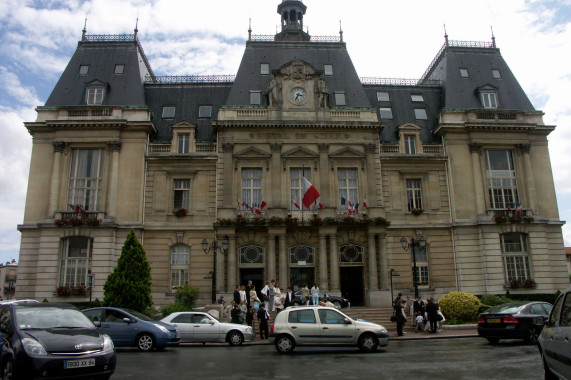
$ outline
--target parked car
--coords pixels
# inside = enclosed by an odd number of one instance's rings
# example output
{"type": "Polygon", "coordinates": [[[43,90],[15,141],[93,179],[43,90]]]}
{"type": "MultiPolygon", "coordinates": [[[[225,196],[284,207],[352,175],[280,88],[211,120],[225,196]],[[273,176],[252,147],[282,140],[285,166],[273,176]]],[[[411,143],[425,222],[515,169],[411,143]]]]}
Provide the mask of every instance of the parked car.
{"type": "Polygon", "coordinates": [[[133,346],[142,351],[149,351],[155,348],[161,350],[168,346],[177,346],[180,340],[180,336],[178,332],[172,325],[159,321],[154,320],[147,316],[139,312],[133,310],[110,307],[98,307],[83,310],[83,313],[92,321],[96,324],[100,325],[101,330],[110,336],[116,346],[133,346]]]}
{"type": "Polygon", "coordinates": [[[566,380],[571,380],[571,287],[562,293],[556,301],[549,317],[539,337],[538,342],[539,351],[543,362],[546,380],[556,380],[560,378],[566,380]]]}
{"type": "Polygon", "coordinates": [[[500,339],[523,339],[529,342],[536,342],[545,322],[548,318],[552,308],[552,304],[545,302],[539,302],[519,301],[495,306],[480,314],[478,318],[478,335],[485,338],[492,344],[497,344],[500,339]]]}
{"type": "MultiPolygon", "coordinates": [[[[331,302],[332,302],[336,309],[346,308],[349,307],[349,300],[346,298],[338,296],[330,295],[320,291],[319,294],[319,299],[325,297],[329,297],[331,302]]],[[[295,297],[295,301],[296,305],[305,305],[305,300],[302,299],[301,289],[294,293],[295,297]]],[[[310,295],[310,304],[312,299],[310,295]]]]}
{"type": "Polygon", "coordinates": [[[383,326],[366,321],[353,319],[334,308],[315,306],[289,307],[278,313],[269,331],[269,343],[274,344],[278,353],[288,353],[293,351],[296,346],[356,346],[364,352],[373,352],[380,346],[388,346],[389,334],[383,326]]]}
{"type": "Polygon", "coordinates": [[[176,328],[180,335],[180,342],[197,342],[204,343],[211,342],[222,343],[227,342],[233,346],[241,345],[244,341],[248,342],[253,340],[255,336],[251,326],[229,323],[224,323],[220,322],[207,313],[199,312],[177,312],[169,315],[160,321],[170,324],[176,328]]]}
{"type": "Polygon", "coordinates": [[[4,337],[2,340],[2,344],[0,347],[0,352],[1,356],[0,361],[0,379],[4,380],[7,379],[13,379],[13,370],[14,352],[11,348],[9,343],[4,337]]]}
{"type": "MultiPolygon", "coordinates": [[[[73,305],[58,303],[10,303],[0,306],[0,331],[14,353],[12,364],[12,378],[17,379],[45,378],[94,379],[100,380],[109,379],[115,370],[116,362],[116,357],[113,343],[110,337],[106,335],[78,310],[73,305]]],[[[10,369],[9,362],[3,362],[3,369],[5,375],[10,369]]],[[[4,350],[2,354],[4,360],[4,350]]]]}

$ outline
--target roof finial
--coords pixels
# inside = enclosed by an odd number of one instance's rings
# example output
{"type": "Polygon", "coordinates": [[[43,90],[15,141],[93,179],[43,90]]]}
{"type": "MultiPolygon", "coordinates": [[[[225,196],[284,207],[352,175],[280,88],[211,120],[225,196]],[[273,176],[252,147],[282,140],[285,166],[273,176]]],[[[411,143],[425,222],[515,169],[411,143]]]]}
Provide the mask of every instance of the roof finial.
{"type": "Polygon", "coordinates": [[[444,34],[445,40],[445,44],[447,48],[449,45],[448,35],[447,33],[446,26],[444,23],[444,30],[445,36],[444,34]]]}
{"type": "Polygon", "coordinates": [[[249,21],[248,37],[248,40],[251,40],[251,35],[252,31],[251,24],[251,18],[250,16],[249,21]]]}
{"type": "Polygon", "coordinates": [[[135,42],[137,40],[138,28],[138,17],[137,15],[136,21],[136,25],[134,31],[134,38],[135,42]]]}
{"type": "Polygon", "coordinates": [[[87,17],[86,15],[84,23],[84,27],[82,31],[82,36],[81,40],[83,41],[86,40],[86,29],[87,17]]]}
{"type": "Polygon", "coordinates": [[[496,45],[495,38],[493,30],[493,26],[489,27],[491,28],[492,38],[492,44],[495,49],[496,47],[496,45]]]}
{"type": "Polygon", "coordinates": [[[340,38],[340,42],[343,42],[343,37],[342,22],[343,21],[339,20],[340,29],[339,32],[340,38]]]}

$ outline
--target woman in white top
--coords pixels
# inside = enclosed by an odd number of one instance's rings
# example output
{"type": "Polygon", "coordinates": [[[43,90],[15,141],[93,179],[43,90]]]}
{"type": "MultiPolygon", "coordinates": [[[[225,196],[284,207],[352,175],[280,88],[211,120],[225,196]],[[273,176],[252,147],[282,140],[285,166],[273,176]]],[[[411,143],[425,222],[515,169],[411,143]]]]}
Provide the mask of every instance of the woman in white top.
{"type": "Polygon", "coordinates": [[[282,295],[282,293],[278,283],[276,283],[274,287],[275,291],[274,304],[275,308],[278,313],[284,308],[283,302],[283,298],[285,298],[285,295],[282,295]]]}
{"type": "Polygon", "coordinates": [[[310,291],[312,296],[312,301],[313,305],[319,305],[319,289],[316,284],[315,282],[314,284],[310,291]]]}

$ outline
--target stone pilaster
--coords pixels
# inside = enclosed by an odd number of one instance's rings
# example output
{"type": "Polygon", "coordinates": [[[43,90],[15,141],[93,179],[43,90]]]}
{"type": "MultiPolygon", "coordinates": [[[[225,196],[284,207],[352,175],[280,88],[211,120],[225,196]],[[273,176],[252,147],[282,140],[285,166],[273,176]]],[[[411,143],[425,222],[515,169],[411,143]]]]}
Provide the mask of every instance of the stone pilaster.
{"type": "Polygon", "coordinates": [[[319,286],[324,289],[328,289],[329,287],[327,265],[327,247],[326,242],[327,234],[319,234],[319,286]]]}
{"type": "Polygon", "coordinates": [[[474,190],[476,201],[476,214],[482,214],[486,213],[486,208],[484,194],[485,190],[483,185],[482,176],[482,172],[480,160],[480,153],[482,144],[476,143],[470,143],[469,148],[471,153],[472,169],[473,171],[475,191],[474,190]]]}
{"type": "Polygon", "coordinates": [[[111,163],[110,179],[108,199],[107,216],[112,218],[116,216],[117,192],[119,176],[119,153],[123,144],[119,141],[112,141],[107,143],[112,152],[111,163]]]}
{"type": "Polygon", "coordinates": [[[48,210],[48,217],[53,218],[56,211],[58,207],[58,198],[60,193],[61,165],[62,157],[62,153],[66,146],[65,142],[61,141],[53,141],[52,144],[54,153],[50,185],[49,201],[48,210]]]}
{"type": "Polygon", "coordinates": [[[339,271],[338,247],[337,244],[336,235],[332,234],[330,237],[330,292],[336,294],[340,292],[339,271]]]}
{"type": "Polygon", "coordinates": [[[369,290],[378,290],[377,262],[376,255],[376,234],[369,231],[368,238],[368,259],[369,268],[368,266],[369,272],[368,274],[369,278],[369,290]]]}

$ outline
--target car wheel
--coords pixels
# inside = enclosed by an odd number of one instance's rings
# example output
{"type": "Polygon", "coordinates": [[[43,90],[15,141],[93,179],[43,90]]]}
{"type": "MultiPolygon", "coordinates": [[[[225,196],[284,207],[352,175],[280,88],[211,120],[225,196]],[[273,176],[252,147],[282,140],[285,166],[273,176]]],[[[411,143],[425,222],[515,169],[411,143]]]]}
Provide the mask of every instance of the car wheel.
{"type": "Polygon", "coordinates": [[[228,341],[231,346],[238,346],[242,344],[243,342],[243,336],[240,332],[236,331],[231,331],[228,336],[228,341]]]}
{"type": "Polygon", "coordinates": [[[490,337],[487,337],[489,338],[485,338],[487,339],[489,343],[494,345],[498,343],[500,339],[498,338],[492,337],[494,338],[490,337]]]}
{"type": "Polygon", "coordinates": [[[362,335],[359,339],[358,346],[361,351],[366,352],[371,352],[375,351],[378,347],[379,343],[378,338],[374,335],[369,333],[362,335]]]}
{"type": "Polygon", "coordinates": [[[539,334],[535,328],[533,327],[529,329],[528,335],[525,339],[526,342],[536,344],[538,339],[539,334]]]}
{"type": "Polygon", "coordinates": [[[275,343],[275,346],[277,350],[280,354],[284,354],[289,353],[293,351],[295,347],[295,342],[292,337],[285,335],[281,335],[283,336],[278,337],[275,343]]]}
{"type": "Polygon", "coordinates": [[[544,379],[547,380],[557,380],[560,378],[559,377],[553,374],[549,368],[544,357],[544,355],[543,351],[540,351],[544,369],[544,379]]]}
{"type": "Polygon", "coordinates": [[[333,302],[335,308],[337,309],[341,309],[342,307],[342,305],[340,301],[337,301],[333,302]]]}
{"type": "Polygon", "coordinates": [[[146,333],[145,333],[140,335],[137,339],[137,348],[141,351],[146,352],[152,350],[155,344],[154,339],[150,334],[146,333]]]}
{"type": "Polygon", "coordinates": [[[13,364],[12,362],[9,358],[8,360],[2,364],[1,373],[1,379],[4,380],[12,380],[13,378],[13,364]]]}

